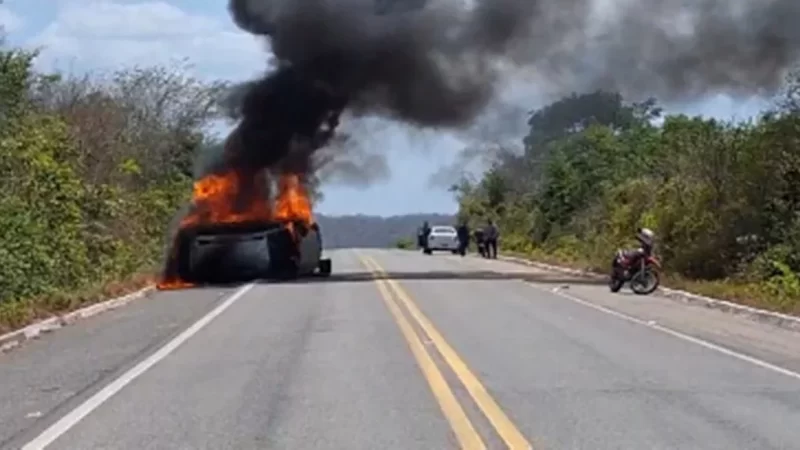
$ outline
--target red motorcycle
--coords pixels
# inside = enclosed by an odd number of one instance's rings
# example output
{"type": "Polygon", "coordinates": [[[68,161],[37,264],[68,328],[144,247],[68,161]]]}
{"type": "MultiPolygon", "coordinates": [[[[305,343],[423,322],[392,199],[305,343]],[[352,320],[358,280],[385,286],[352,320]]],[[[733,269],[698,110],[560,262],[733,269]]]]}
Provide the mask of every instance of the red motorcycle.
{"type": "Polygon", "coordinates": [[[622,250],[618,250],[612,262],[612,268],[609,282],[610,292],[619,292],[626,282],[629,284],[633,292],[640,295],[649,295],[657,289],[660,283],[660,273],[661,265],[659,260],[655,256],[643,254],[635,252],[631,253],[627,253],[622,250]]]}

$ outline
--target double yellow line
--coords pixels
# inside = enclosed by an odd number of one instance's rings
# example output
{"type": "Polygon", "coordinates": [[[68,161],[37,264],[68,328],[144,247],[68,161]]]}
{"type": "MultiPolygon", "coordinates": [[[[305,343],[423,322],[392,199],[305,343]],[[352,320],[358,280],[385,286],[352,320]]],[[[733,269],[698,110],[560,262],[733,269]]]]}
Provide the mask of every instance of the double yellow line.
{"type": "Polygon", "coordinates": [[[487,446],[471,422],[439,369],[410,322],[402,312],[401,305],[405,307],[411,317],[419,326],[466,389],[475,403],[486,417],[509,448],[515,450],[531,449],[532,446],[504,412],[463,360],[447,342],[401,286],[394,280],[384,278],[387,274],[374,259],[366,256],[360,256],[361,261],[376,277],[376,283],[387,307],[395,319],[445,416],[463,449],[485,450],[487,446]]]}

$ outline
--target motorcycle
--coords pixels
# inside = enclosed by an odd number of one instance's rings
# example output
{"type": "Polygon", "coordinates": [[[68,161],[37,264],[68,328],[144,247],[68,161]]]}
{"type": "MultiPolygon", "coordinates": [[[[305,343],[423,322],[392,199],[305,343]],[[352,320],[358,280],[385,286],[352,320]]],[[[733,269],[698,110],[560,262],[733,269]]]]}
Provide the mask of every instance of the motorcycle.
{"type": "Polygon", "coordinates": [[[477,235],[475,237],[475,243],[477,251],[480,256],[484,258],[488,258],[488,247],[485,240],[477,235]]]}
{"type": "Polygon", "coordinates": [[[612,262],[612,268],[609,283],[610,292],[619,292],[625,283],[629,283],[632,290],[635,294],[642,295],[648,295],[655,291],[660,284],[660,273],[661,265],[659,260],[653,255],[644,255],[640,256],[630,255],[626,255],[624,251],[618,250],[612,262]]]}
{"type": "Polygon", "coordinates": [[[479,254],[484,258],[488,258],[488,249],[486,245],[486,243],[481,241],[476,243],[477,249],[479,254]]]}

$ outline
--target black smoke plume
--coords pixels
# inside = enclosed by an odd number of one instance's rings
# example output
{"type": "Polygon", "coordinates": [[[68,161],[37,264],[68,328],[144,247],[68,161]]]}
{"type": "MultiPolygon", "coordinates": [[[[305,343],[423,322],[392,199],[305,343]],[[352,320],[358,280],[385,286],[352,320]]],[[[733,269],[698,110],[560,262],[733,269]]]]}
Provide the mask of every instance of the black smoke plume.
{"type": "Polygon", "coordinates": [[[416,126],[460,128],[469,125],[490,103],[506,79],[516,73],[535,74],[542,91],[555,94],[599,88],[614,89],[631,95],[656,95],[662,100],[679,100],[719,91],[741,94],[761,93],[777,87],[789,66],[798,59],[800,2],[789,0],[738,1],[734,0],[646,0],[635,1],[546,0],[434,0],[230,0],[229,9],[238,27],[268,40],[278,67],[263,78],[246,85],[236,105],[242,120],[230,138],[230,163],[273,167],[290,161],[293,168],[314,168],[308,161],[316,149],[328,143],[344,109],[355,115],[378,115],[416,126]]]}
{"type": "Polygon", "coordinates": [[[481,3],[470,13],[452,3],[444,3],[440,6],[414,5],[388,2],[305,0],[232,0],[229,6],[236,23],[245,30],[268,38],[279,67],[263,78],[244,86],[236,113],[242,119],[229,140],[232,156],[231,163],[272,167],[291,161],[294,166],[328,143],[345,107],[354,115],[380,115],[425,127],[457,127],[467,125],[493,98],[497,72],[491,55],[501,55],[512,41],[520,36],[533,9],[533,3],[519,0],[497,0],[481,3]]]}

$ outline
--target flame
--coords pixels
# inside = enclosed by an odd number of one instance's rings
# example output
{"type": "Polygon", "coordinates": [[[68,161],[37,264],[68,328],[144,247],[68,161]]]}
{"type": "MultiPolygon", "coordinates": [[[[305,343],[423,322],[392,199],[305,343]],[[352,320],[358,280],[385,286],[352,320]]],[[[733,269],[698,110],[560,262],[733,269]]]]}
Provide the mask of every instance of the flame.
{"type": "MultiPolygon", "coordinates": [[[[207,175],[194,183],[193,192],[193,208],[181,221],[179,227],[183,229],[190,226],[275,221],[283,222],[294,238],[298,238],[297,232],[303,233],[296,225],[309,227],[313,224],[312,203],[307,191],[296,174],[283,174],[279,177],[277,195],[275,199],[274,208],[270,207],[265,171],[251,172],[240,170],[230,170],[225,172],[207,175]]],[[[182,279],[169,269],[177,262],[178,243],[174,242],[166,272],[156,287],[161,290],[180,289],[195,286],[182,279]]]]}
{"type": "MultiPolygon", "coordinates": [[[[192,208],[179,224],[180,229],[198,225],[231,224],[249,222],[266,222],[274,219],[270,208],[268,192],[264,171],[249,171],[232,169],[225,172],[210,174],[194,182],[192,208]]],[[[183,280],[175,273],[179,248],[176,236],[165,273],[156,287],[161,290],[189,288],[194,285],[183,280]]]]}
{"type": "Polygon", "coordinates": [[[194,209],[181,221],[181,228],[192,225],[203,224],[223,224],[238,223],[250,221],[267,221],[273,219],[269,206],[264,172],[246,173],[242,171],[230,170],[220,174],[211,174],[204,177],[194,183],[193,195],[194,209]]]}
{"type": "Polygon", "coordinates": [[[279,180],[278,187],[278,193],[275,203],[275,219],[289,223],[300,222],[306,226],[310,226],[313,222],[312,210],[310,197],[302,184],[298,175],[294,174],[282,174],[279,180]]]}
{"type": "Polygon", "coordinates": [[[176,241],[173,243],[165,270],[168,272],[163,274],[161,280],[156,283],[156,288],[159,290],[174,290],[194,287],[194,284],[183,280],[175,273],[175,264],[177,263],[178,253],[178,240],[176,236],[176,241]]]}
{"type": "Polygon", "coordinates": [[[188,282],[182,280],[178,278],[173,278],[160,281],[155,285],[158,290],[176,290],[190,288],[196,286],[192,283],[188,282]]]}

